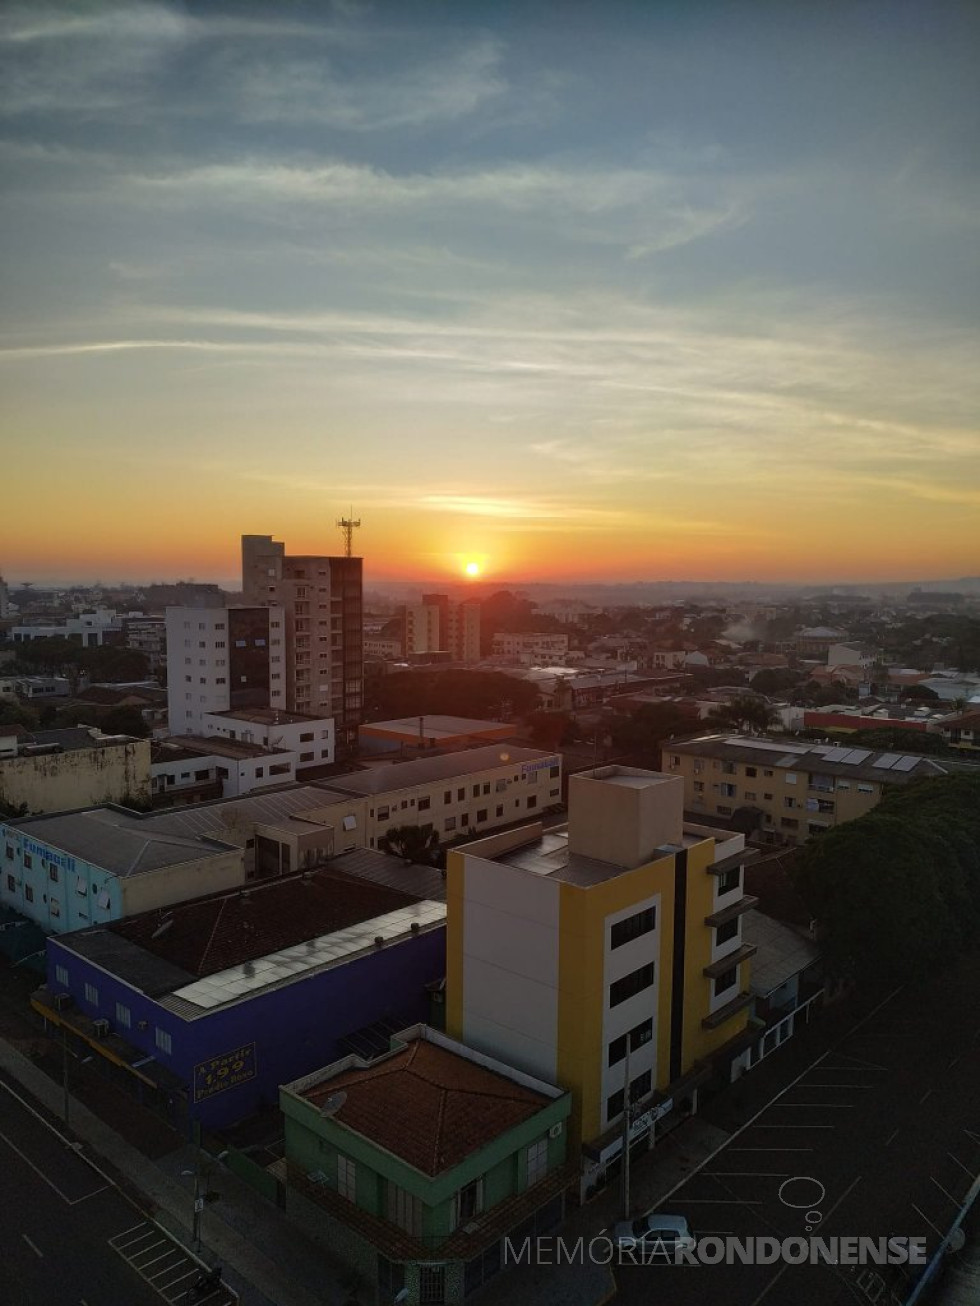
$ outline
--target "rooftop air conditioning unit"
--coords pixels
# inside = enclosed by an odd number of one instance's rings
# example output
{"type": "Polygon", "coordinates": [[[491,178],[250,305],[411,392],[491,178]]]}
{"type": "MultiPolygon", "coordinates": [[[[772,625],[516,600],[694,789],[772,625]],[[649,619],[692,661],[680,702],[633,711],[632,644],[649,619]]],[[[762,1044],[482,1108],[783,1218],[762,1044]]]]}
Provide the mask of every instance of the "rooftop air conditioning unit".
{"type": "Polygon", "coordinates": [[[61,1011],[66,1009],[72,1005],[73,1000],[71,995],[66,992],[61,993],[57,993],[54,998],[54,1005],[56,1010],[61,1011]]]}
{"type": "Polygon", "coordinates": [[[98,1019],[93,1022],[93,1032],[97,1038],[103,1038],[107,1037],[110,1031],[110,1022],[106,1019],[98,1019]]]}
{"type": "Polygon", "coordinates": [[[554,1139],[560,1136],[562,1132],[563,1126],[562,1122],[560,1121],[553,1124],[549,1130],[549,1138],[554,1139]]]}

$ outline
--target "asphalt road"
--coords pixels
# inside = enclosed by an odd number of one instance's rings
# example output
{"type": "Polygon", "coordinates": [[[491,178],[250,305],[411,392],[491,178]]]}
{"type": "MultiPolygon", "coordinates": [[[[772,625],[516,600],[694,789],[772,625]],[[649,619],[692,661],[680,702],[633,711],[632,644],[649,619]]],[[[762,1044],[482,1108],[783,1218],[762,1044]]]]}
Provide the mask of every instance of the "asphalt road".
{"type": "MultiPolygon", "coordinates": [[[[820,1057],[668,1198],[659,1209],[685,1215],[697,1236],[923,1238],[930,1257],[947,1231],[980,1167],[980,1117],[974,1096],[980,1076],[980,962],[974,961],[954,976],[894,994],[865,1021],[820,1057]]],[[[638,1304],[660,1299],[676,1306],[715,1300],[729,1306],[826,1306],[902,1299],[920,1271],[877,1266],[787,1265],[779,1262],[769,1265],[627,1266],[614,1269],[621,1302],[638,1304]]]]}
{"type": "Polygon", "coordinates": [[[0,1075],[0,1173],[3,1177],[4,1220],[0,1222],[0,1300],[7,1306],[160,1306],[165,1301],[191,1306],[191,1288],[200,1271],[184,1254],[102,1176],[55,1134],[19,1087],[0,1075]],[[143,1259],[163,1257],[140,1274],[134,1266],[142,1263],[135,1252],[153,1243],[143,1259]],[[148,1281],[158,1270],[162,1277],[148,1281]]]}

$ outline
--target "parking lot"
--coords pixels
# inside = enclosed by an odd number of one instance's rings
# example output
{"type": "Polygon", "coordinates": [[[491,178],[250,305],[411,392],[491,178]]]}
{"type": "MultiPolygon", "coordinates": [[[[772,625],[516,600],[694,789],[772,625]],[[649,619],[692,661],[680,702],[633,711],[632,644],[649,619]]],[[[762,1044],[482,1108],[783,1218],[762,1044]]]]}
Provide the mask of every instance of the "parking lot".
{"type": "MultiPolygon", "coordinates": [[[[947,1231],[980,1167],[980,1129],[973,1095],[980,1067],[980,965],[973,963],[955,976],[894,994],[772,1100],[663,1203],[661,1209],[685,1215],[698,1237],[774,1238],[805,1237],[921,1238],[930,1257],[947,1231]]],[[[651,1299],[650,1274],[670,1275],[669,1287],[658,1280],[657,1288],[671,1304],[722,1299],[729,1306],[902,1301],[920,1270],[885,1266],[791,1265],[774,1264],[624,1267],[615,1271],[621,1300],[641,1302],[651,1299]]]]}

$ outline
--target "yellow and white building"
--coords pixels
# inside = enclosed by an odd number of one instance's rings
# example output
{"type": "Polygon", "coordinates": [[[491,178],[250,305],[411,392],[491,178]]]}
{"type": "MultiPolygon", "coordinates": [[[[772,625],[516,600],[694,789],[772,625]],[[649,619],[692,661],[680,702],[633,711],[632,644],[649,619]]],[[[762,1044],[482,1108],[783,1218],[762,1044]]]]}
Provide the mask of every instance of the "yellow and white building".
{"type": "Polygon", "coordinates": [[[447,877],[447,1031],[452,1037],[572,1092],[571,1142],[585,1149],[584,1193],[621,1152],[628,1063],[633,1137],[648,1145],[657,1120],[696,1110],[698,1088],[718,1073],[726,1082],[745,1066],[754,1031],[748,1031],[749,959],[756,949],[741,940],[741,916],[757,901],[743,894],[744,837],[683,822],[683,783],[680,778],[621,766],[609,766],[569,778],[568,827],[547,831],[536,825],[482,839],[450,853],[447,877]]]}

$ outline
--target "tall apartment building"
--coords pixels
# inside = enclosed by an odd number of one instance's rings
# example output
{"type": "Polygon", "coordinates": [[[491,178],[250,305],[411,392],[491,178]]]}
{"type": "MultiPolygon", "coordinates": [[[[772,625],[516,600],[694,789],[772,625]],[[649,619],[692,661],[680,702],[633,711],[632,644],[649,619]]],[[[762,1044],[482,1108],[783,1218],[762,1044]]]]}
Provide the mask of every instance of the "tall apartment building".
{"type": "Polygon", "coordinates": [[[480,659],[480,604],[475,601],[456,603],[443,594],[423,594],[421,604],[405,605],[403,650],[405,655],[441,652],[449,654],[453,661],[475,662],[480,659]]]}
{"type": "Polygon", "coordinates": [[[744,837],[683,822],[683,783],[676,777],[618,765],[569,778],[569,826],[546,832],[538,825],[490,836],[450,852],[447,876],[447,1034],[572,1093],[571,1144],[583,1143],[583,1193],[599,1182],[605,1169],[621,1155],[626,1098],[639,1112],[630,1132],[638,1148],[649,1142],[659,1119],[695,1110],[699,1086],[714,1078],[726,1082],[747,1065],[754,1034],[748,1027],[750,999],[748,961],[756,949],[742,940],[741,918],[758,901],[743,895],[744,837]]]}
{"type": "Polygon", "coordinates": [[[171,734],[206,734],[205,718],[208,714],[238,709],[285,706],[285,612],[280,606],[242,606],[234,607],[171,607],[166,610],[168,683],[168,721],[171,734]]]}
{"type": "Polygon", "coordinates": [[[362,558],[358,557],[285,555],[285,545],[269,536],[249,535],[242,536],[243,594],[246,602],[281,607],[285,612],[284,676],[286,708],[291,711],[335,719],[338,747],[351,749],[356,743],[363,701],[362,558]]]}
{"type": "Polygon", "coordinates": [[[834,826],[861,816],[876,806],[888,786],[908,784],[917,779],[947,774],[942,760],[881,750],[786,740],[714,734],[665,744],[662,754],[662,768],[683,781],[686,809],[697,818],[728,820],[737,810],[746,823],[739,828],[751,829],[750,815],[754,820],[753,836],[767,843],[795,845],[834,826]]]}

